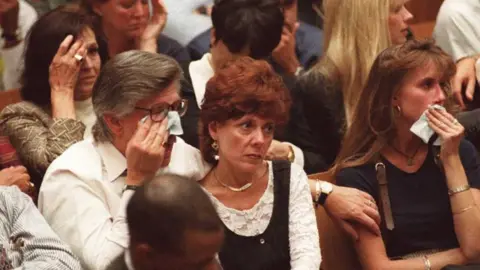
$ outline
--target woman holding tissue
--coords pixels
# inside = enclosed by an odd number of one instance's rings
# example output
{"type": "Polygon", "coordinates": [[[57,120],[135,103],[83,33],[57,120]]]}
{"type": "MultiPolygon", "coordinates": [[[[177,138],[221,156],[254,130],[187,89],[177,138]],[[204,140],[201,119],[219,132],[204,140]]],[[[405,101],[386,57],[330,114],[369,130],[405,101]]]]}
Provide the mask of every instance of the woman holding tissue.
{"type": "Polygon", "coordinates": [[[53,160],[63,153],[68,147],[91,134],[91,129],[96,120],[91,100],[92,89],[100,70],[100,58],[98,54],[98,46],[87,14],[82,14],[76,6],[66,6],[57,8],[41,17],[32,27],[27,39],[27,45],[25,53],[23,78],[21,92],[24,101],[7,106],[0,115],[0,125],[16,150],[21,161],[27,168],[32,177],[33,183],[39,187],[43,175],[53,160]]]}
{"type": "Polygon", "coordinates": [[[200,147],[204,160],[214,166],[210,173],[201,181],[201,185],[206,189],[225,226],[225,242],[219,257],[224,270],[244,269],[255,270],[276,270],[287,269],[318,270],[320,265],[320,253],[316,221],[306,174],[301,168],[286,161],[266,161],[266,155],[276,128],[287,121],[290,104],[290,97],[281,79],[265,61],[256,61],[247,57],[238,59],[217,72],[207,84],[205,96],[200,115],[201,122],[200,133],[200,147]]]}
{"type": "Polygon", "coordinates": [[[455,65],[451,58],[431,41],[408,41],[402,45],[395,46],[384,51],[375,60],[365,88],[360,96],[359,103],[354,115],[351,127],[347,133],[333,171],[339,184],[360,189],[373,196],[382,213],[382,236],[377,236],[358,226],[359,240],[354,244],[364,269],[440,269],[450,264],[461,265],[480,261],[480,207],[480,169],[475,148],[468,142],[462,139],[464,129],[450,113],[449,91],[451,78],[455,73],[455,65]],[[439,136],[432,146],[429,142],[434,141],[433,132],[439,136]]]}

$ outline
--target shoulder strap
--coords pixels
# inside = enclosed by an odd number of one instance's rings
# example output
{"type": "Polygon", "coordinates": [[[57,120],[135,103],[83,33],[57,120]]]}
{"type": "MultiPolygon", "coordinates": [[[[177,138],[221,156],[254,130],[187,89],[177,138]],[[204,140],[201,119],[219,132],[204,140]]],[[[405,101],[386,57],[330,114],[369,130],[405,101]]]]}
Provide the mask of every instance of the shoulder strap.
{"type": "Polygon", "coordinates": [[[386,226],[388,230],[393,230],[395,226],[394,223],[389,194],[388,187],[388,183],[386,173],[386,168],[383,162],[379,158],[377,163],[375,164],[376,176],[379,186],[379,197],[381,201],[381,210],[383,214],[386,226]]]}

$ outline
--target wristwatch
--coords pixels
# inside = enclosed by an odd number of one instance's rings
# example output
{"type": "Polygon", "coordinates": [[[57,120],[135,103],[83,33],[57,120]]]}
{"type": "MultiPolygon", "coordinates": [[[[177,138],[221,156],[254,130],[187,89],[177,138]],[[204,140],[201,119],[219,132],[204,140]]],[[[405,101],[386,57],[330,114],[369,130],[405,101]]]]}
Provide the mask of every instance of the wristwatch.
{"type": "Polygon", "coordinates": [[[122,190],[122,195],[125,191],[130,190],[136,191],[138,187],[139,186],[133,185],[125,185],[122,190]]]}
{"type": "Polygon", "coordinates": [[[320,186],[320,192],[316,200],[316,203],[323,206],[329,194],[330,195],[332,193],[333,189],[333,185],[330,183],[325,181],[321,181],[319,184],[320,186]]]}

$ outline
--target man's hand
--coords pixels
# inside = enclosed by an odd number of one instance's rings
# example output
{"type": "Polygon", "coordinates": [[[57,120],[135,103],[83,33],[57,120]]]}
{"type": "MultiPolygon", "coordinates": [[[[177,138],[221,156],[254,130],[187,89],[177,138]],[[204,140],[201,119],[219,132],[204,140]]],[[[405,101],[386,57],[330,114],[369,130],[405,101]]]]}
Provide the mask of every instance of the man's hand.
{"type": "Polygon", "coordinates": [[[267,152],[266,157],[267,160],[274,160],[278,159],[283,160],[287,159],[291,150],[291,148],[289,144],[284,142],[280,142],[276,140],[273,140],[267,152]]]}
{"type": "Polygon", "coordinates": [[[4,169],[0,171],[0,185],[3,186],[12,186],[14,185],[20,188],[21,191],[26,192],[30,190],[31,189],[30,178],[26,168],[22,166],[14,166],[16,167],[12,167],[4,169]]]}
{"type": "Polygon", "coordinates": [[[477,60],[477,57],[467,57],[457,62],[457,71],[451,82],[453,94],[458,104],[464,109],[466,108],[464,102],[462,92],[463,94],[463,88],[466,87],[465,95],[468,101],[472,101],[473,99],[476,81],[475,68],[475,64],[477,60]]]}
{"type": "Polygon", "coordinates": [[[164,161],[165,151],[165,145],[167,142],[169,137],[169,133],[167,130],[168,119],[165,117],[162,122],[153,122],[149,117],[145,122],[141,121],[135,133],[128,143],[126,151],[127,167],[127,174],[126,185],[142,185],[146,178],[154,176],[157,171],[162,167],[164,161]]]}
{"type": "Polygon", "coordinates": [[[358,239],[358,235],[351,223],[357,223],[364,226],[377,235],[381,234],[379,226],[381,220],[376,203],[370,195],[366,193],[353,188],[334,186],[333,192],[328,196],[324,206],[327,212],[334,221],[341,226],[343,230],[356,240],[358,239]]]}
{"type": "Polygon", "coordinates": [[[290,26],[290,24],[286,24],[284,25],[280,42],[277,46],[272,53],[273,60],[278,64],[289,74],[294,75],[298,67],[302,67],[297,57],[295,47],[296,49],[296,32],[299,26],[298,22],[290,26]]]}

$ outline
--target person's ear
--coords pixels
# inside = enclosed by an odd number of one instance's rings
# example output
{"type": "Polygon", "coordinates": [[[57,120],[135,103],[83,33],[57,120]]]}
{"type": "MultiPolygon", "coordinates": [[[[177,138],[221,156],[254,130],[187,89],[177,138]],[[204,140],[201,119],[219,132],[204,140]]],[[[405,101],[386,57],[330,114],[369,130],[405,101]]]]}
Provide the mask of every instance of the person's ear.
{"type": "Polygon", "coordinates": [[[124,130],[122,121],[116,117],[110,114],[105,114],[103,117],[103,119],[106,124],[111,132],[113,133],[114,137],[119,137],[123,134],[124,130]]]}
{"type": "Polygon", "coordinates": [[[211,138],[215,141],[219,140],[218,139],[218,130],[219,124],[216,122],[210,122],[208,125],[209,133],[211,138]]]}
{"type": "Polygon", "coordinates": [[[392,100],[392,106],[394,107],[399,105],[399,100],[398,96],[394,96],[392,100]]]}
{"type": "Polygon", "coordinates": [[[212,28],[210,32],[210,48],[212,48],[215,44],[216,40],[215,35],[216,37],[215,32],[216,34],[215,28],[212,28]]]}
{"type": "Polygon", "coordinates": [[[97,15],[101,17],[103,16],[103,13],[101,7],[103,3],[100,3],[96,1],[93,1],[92,6],[92,11],[97,15]]]}

